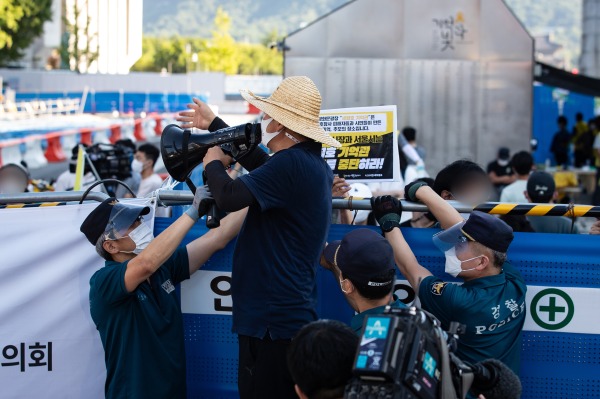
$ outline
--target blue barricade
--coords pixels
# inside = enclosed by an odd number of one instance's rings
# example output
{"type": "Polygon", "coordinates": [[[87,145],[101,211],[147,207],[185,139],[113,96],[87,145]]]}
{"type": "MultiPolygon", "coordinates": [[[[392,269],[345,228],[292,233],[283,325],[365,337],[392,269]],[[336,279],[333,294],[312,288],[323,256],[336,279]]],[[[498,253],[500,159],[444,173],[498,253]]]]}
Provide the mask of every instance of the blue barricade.
{"type": "MultiPolygon", "coordinates": [[[[523,398],[600,398],[600,335],[546,331],[524,331],[521,374],[523,386],[523,398]]],[[[599,240],[596,236],[535,234],[517,233],[508,255],[509,260],[519,269],[530,287],[541,286],[557,287],[564,290],[574,290],[582,288],[600,288],[600,259],[597,248],[599,240]]],[[[188,398],[200,398],[228,399],[237,397],[237,337],[231,333],[231,318],[228,313],[223,315],[213,314],[184,314],[187,366],[188,398]]],[[[347,323],[354,313],[344,300],[338,284],[329,272],[320,268],[317,276],[319,296],[318,311],[320,317],[340,320],[347,323]]],[[[443,255],[434,247],[431,238],[434,231],[430,229],[404,229],[404,235],[421,263],[435,274],[453,280],[443,273],[444,263],[443,255]]],[[[231,269],[233,243],[225,249],[214,255],[201,270],[229,273],[231,269]]],[[[333,225],[329,235],[329,241],[339,239],[354,226],[333,225]]],[[[200,221],[186,237],[185,244],[203,233],[207,230],[200,221]]],[[[171,223],[172,219],[156,218],[155,233],[160,233],[171,223]]],[[[222,297],[230,295],[226,284],[216,287],[222,297]]],[[[588,323],[600,324],[597,319],[590,319],[588,323]]]]}
{"type": "MultiPolygon", "coordinates": [[[[84,112],[89,113],[109,113],[116,110],[127,113],[139,113],[143,111],[149,113],[175,112],[184,109],[186,104],[192,102],[192,97],[198,97],[204,101],[208,101],[205,95],[198,93],[193,94],[164,92],[157,93],[135,92],[89,92],[85,103],[84,112]]],[[[16,101],[45,100],[67,98],[77,99],[82,97],[82,92],[56,92],[52,93],[16,93],[16,101]]]]}

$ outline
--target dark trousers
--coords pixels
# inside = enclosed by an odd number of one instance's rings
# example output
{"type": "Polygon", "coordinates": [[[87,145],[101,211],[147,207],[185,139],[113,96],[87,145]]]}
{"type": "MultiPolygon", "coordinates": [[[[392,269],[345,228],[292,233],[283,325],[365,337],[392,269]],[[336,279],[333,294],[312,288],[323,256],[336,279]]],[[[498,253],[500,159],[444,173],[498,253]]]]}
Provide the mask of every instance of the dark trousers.
{"type": "Polygon", "coordinates": [[[238,335],[239,347],[238,386],[240,399],[297,399],[294,388],[294,384],[287,366],[287,352],[292,340],[272,340],[268,335],[262,339],[242,335],[238,335]]]}

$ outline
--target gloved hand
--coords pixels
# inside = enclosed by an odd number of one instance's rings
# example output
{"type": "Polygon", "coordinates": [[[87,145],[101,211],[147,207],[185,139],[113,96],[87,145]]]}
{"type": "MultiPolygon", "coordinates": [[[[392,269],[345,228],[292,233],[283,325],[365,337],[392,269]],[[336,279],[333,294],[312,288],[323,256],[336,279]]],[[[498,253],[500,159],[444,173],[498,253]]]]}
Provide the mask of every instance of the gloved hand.
{"type": "Polygon", "coordinates": [[[428,183],[427,183],[423,181],[417,180],[412,182],[407,185],[406,186],[404,191],[406,200],[413,202],[421,202],[417,199],[416,194],[419,189],[424,186],[429,186],[428,183]]]}
{"type": "Polygon", "coordinates": [[[400,223],[402,211],[402,206],[399,200],[389,195],[376,197],[371,197],[371,205],[373,213],[380,226],[383,233],[389,232],[396,228],[400,228],[400,223]]]}
{"type": "Polygon", "coordinates": [[[211,205],[214,204],[214,200],[207,185],[197,188],[195,193],[194,198],[192,205],[186,212],[194,221],[196,221],[207,213],[211,205]]]}

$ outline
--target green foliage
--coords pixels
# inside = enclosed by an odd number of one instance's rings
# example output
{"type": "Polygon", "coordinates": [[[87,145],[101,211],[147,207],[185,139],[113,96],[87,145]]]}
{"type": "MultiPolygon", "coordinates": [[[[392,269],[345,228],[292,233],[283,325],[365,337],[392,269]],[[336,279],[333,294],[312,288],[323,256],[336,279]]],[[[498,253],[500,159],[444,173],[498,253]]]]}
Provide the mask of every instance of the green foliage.
{"type": "Polygon", "coordinates": [[[52,4],[52,0],[0,0],[0,66],[5,66],[23,57],[23,52],[36,38],[42,34],[44,22],[50,20],[52,16],[51,8],[52,4]]]}
{"type": "MultiPolygon", "coordinates": [[[[173,36],[169,38],[159,37],[144,37],[142,56],[132,68],[132,71],[151,71],[158,72],[164,69],[172,73],[184,73],[188,71],[206,71],[223,72],[227,74],[282,74],[283,60],[281,53],[263,44],[239,43],[230,35],[231,23],[231,18],[224,10],[218,9],[216,14],[211,37],[210,39],[187,38],[178,36],[173,36]],[[197,61],[194,63],[194,54],[197,54],[197,61]]],[[[275,31],[270,37],[265,37],[263,43],[270,43],[277,39],[275,31]]]]}
{"type": "Polygon", "coordinates": [[[212,23],[219,7],[227,12],[231,19],[232,23],[230,32],[233,38],[242,42],[259,43],[274,31],[284,36],[288,33],[298,29],[302,23],[308,23],[337,7],[349,1],[347,0],[279,0],[275,1],[255,0],[145,0],[144,7],[144,31],[146,35],[169,37],[175,34],[188,37],[211,37],[212,23]]]}
{"type": "Polygon", "coordinates": [[[200,63],[204,70],[223,72],[227,74],[236,74],[240,63],[239,59],[240,55],[235,41],[230,34],[231,20],[228,14],[218,7],[215,19],[215,28],[212,33],[212,37],[205,50],[199,53],[198,58],[200,63]]]}

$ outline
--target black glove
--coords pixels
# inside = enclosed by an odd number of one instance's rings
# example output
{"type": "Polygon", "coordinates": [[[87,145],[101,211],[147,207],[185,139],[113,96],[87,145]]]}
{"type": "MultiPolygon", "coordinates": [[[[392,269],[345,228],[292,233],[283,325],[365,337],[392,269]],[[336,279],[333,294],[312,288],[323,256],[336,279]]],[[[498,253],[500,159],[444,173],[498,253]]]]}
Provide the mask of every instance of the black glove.
{"type": "Polygon", "coordinates": [[[209,189],[207,185],[197,188],[194,197],[192,205],[186,212],[194,221],[196,221],[207,213],[211,205],[215,202],[209,189]]]}
{"type": "Polygon", "coordinates": [[[399,200],[389,195],[376,197],[371,197],[371,205],[373,213],[380,226],[383,233],[390,232],[396,227],[400,228],[400,223],[402,211],[402,206],[399,200]]]}
{"type": "Polygon", "coordinates": [[[417,180],[408,184],[405,188],[404,193],[406,200],[413,202],[421,202],[417,199],[416,194],[418,189],[424,186],[429,186],[429,184],[423,181],[417,180]]]}

